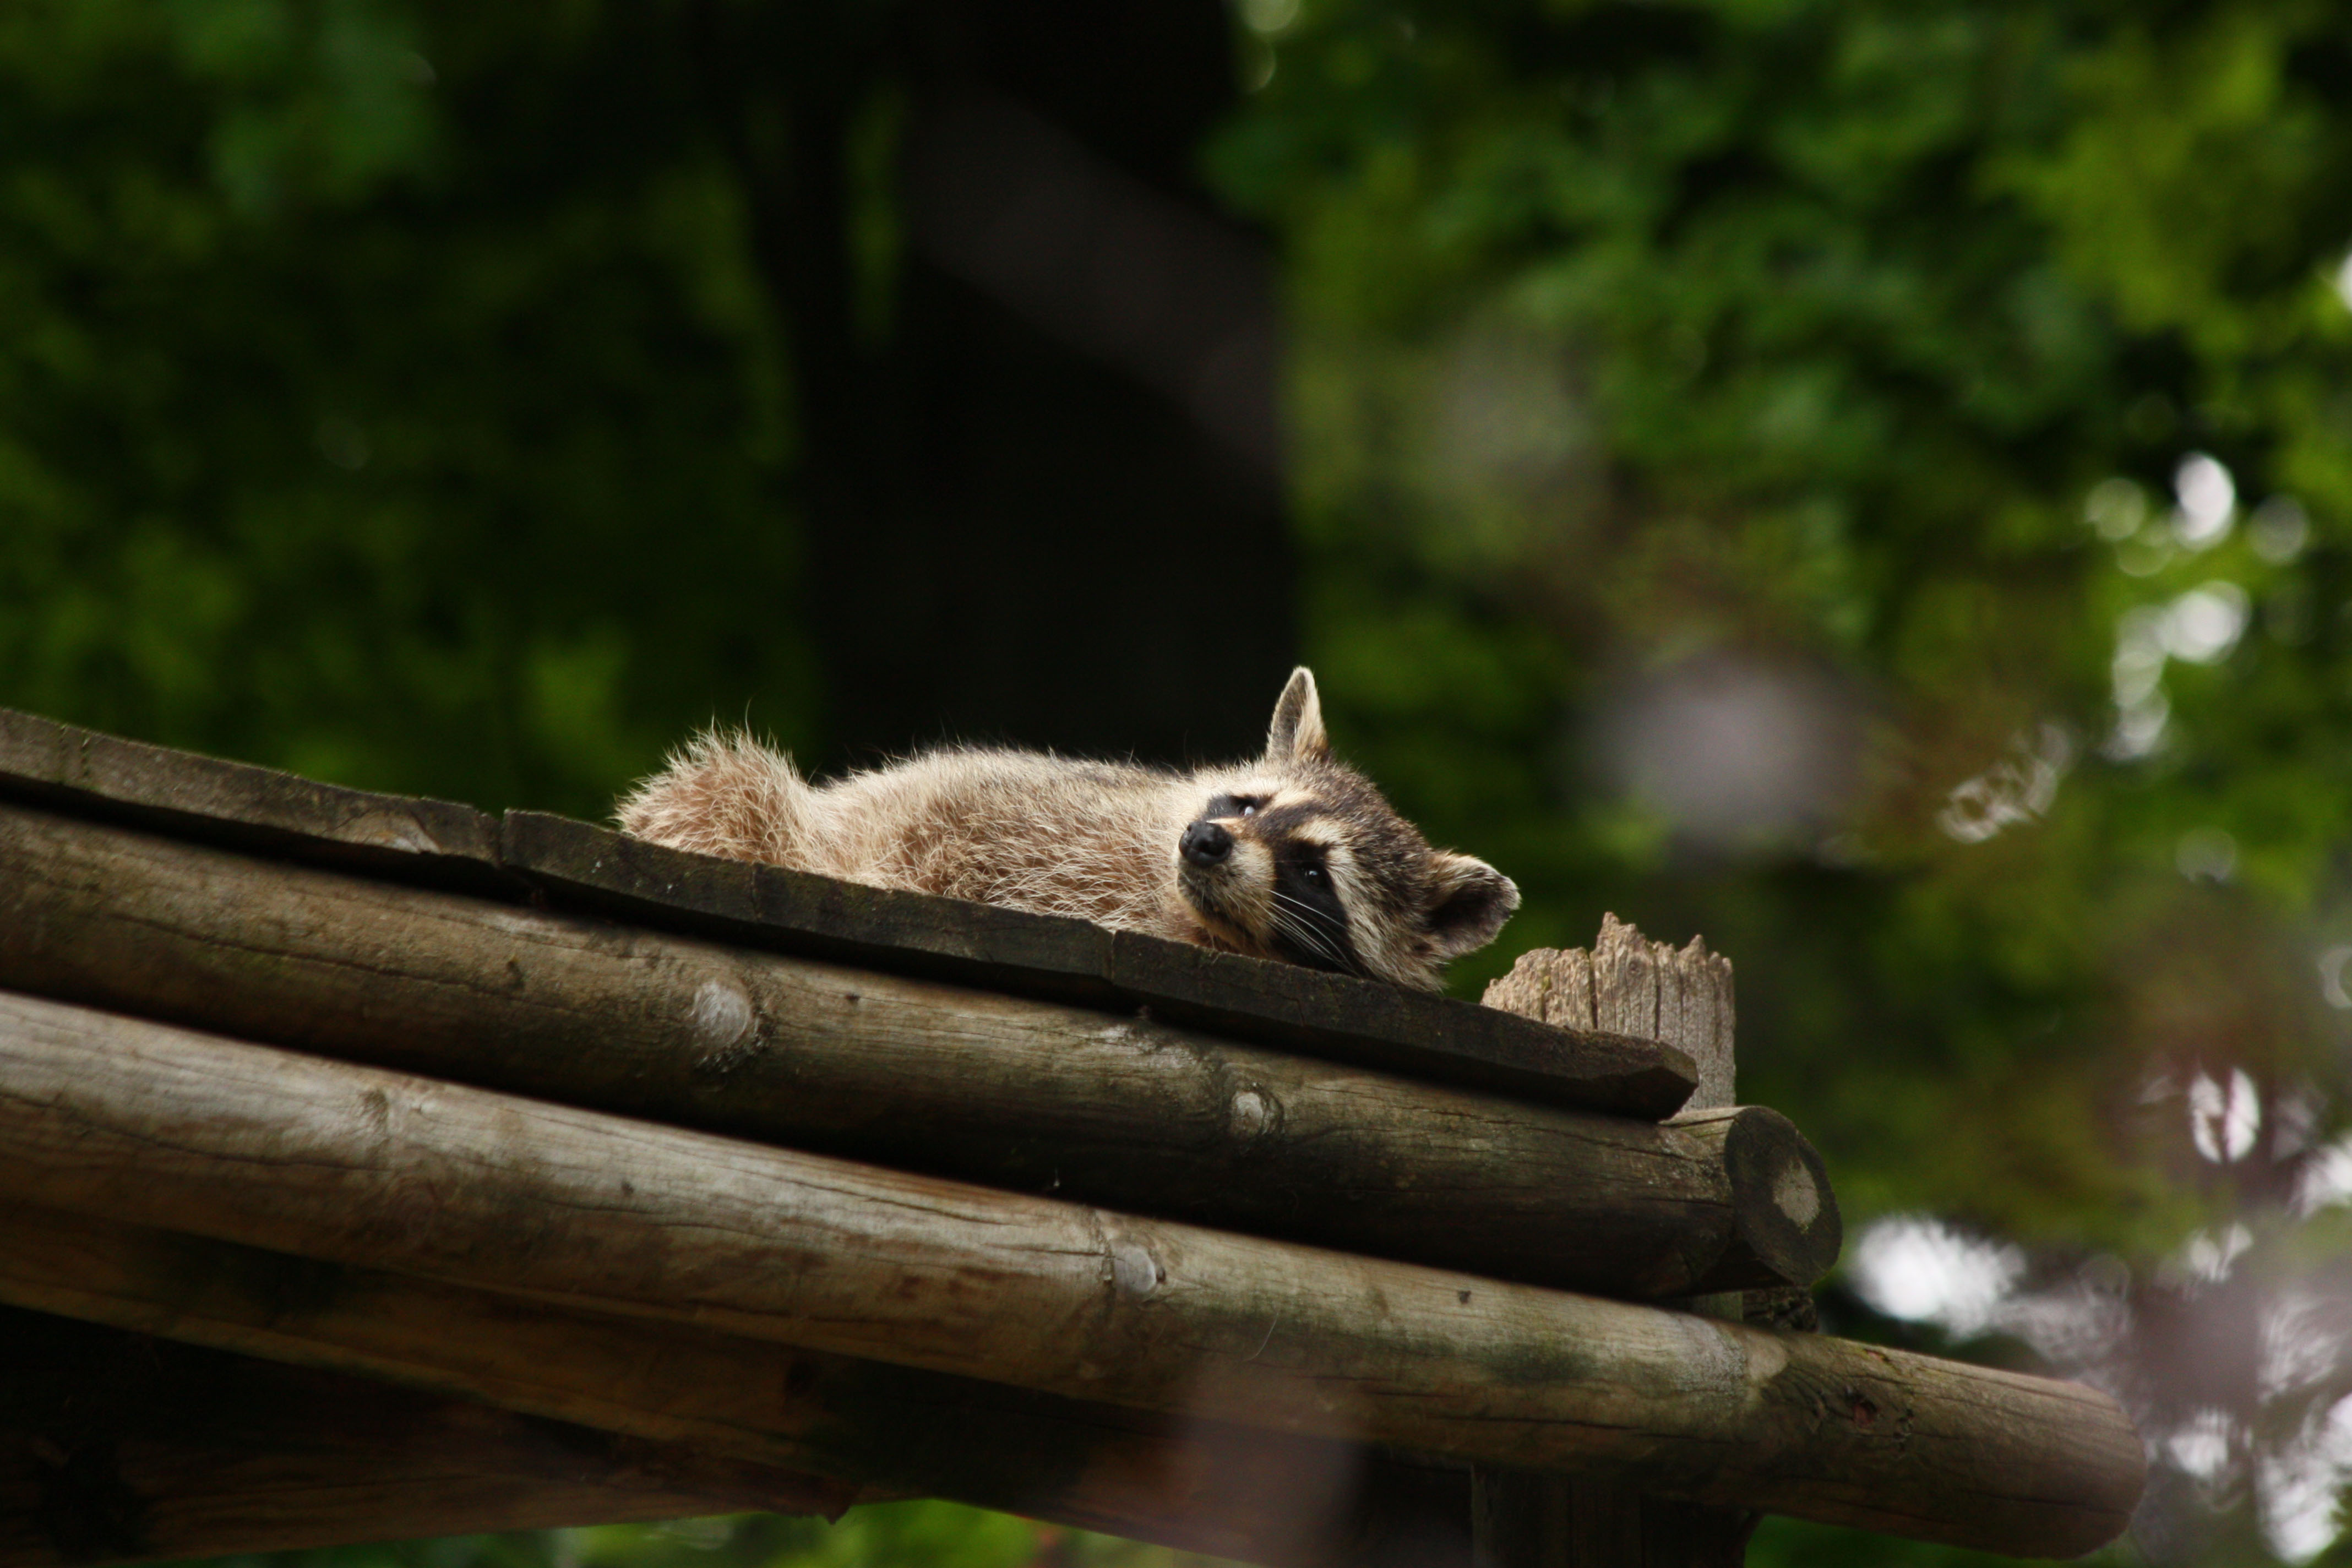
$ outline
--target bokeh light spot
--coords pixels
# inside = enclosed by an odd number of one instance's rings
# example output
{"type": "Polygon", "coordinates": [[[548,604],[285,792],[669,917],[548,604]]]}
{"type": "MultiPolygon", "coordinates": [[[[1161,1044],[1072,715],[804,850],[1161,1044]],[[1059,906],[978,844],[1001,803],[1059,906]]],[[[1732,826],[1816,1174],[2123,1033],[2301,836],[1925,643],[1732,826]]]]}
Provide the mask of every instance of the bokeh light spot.
{"type": "Polygon", "coordinates": [[[1874,1222],[1856,1241],[1850,1264],[1857,1291],[1877,1310],[1906,1321],[1934,1322],[1958,1335],[1979,1334],[1994,1323],[1998,1310],[2024,1273],[2025,1260],[2021,1249],[1971,1237],[1939,1220],[1917,1215],[1896,1215],[1874,1222]]]}
{"type": "Polygon", "coordinates": [[[2013,744],[2012,754],[1952,789],[1937,816],[1937,826],[1947,836],[1966,843],[1984,842],[2007,827],[2036,820],[2050,808],[2073,754],[2073,744],[2063,730],[2055,724],[2044,724],[2032,743],[2021,738],[2013,744]]]}
{"type": "Polygon", "coordinates": [[[1718,848],[1770,843],[1807,828],[1821,828],[1834,816],[1851,790],[1857,742],[1850,700],[1832,684],[1809,672],[1728,659],[1707,659],[1637,684],[1613,704],[1601,723],[1599,752],[1624,791],[1664,816],[1694,843],[1718,848]]]}
{"type": "Polygon", "coordinates": [[[2252,1148],[2263,1120],[2259,1093],[2252,1079],[2242,1068],[2232,1068],[2226,1085],[2201,1070],[2189,1087],[2188,1105],[2192,1142],[2200,1156],[2215,1163],[2231,1163],[2243,1158],[2252,1148]]]}
{"type": "Polygon", "coordinates": [[[2194,663],[2213,663],[2225,657],[2242,637],[2250,615],[2250,600],[2244,590],[2234,584],[2216,579],[2179,595],[2166,610],[2162,632],[2164,649],[2170,657],[2194,663]]]}
{"type": "Polygon", "coordinates": [[[2220,542],[2229,531],[2236,508],[2236,485],[2228,469],[2215,458],[2204,453],[2192,453],[2180,463],[2175,473],[2175,489],[2179,507],[2174,520],[2174,533],[2182,544],[2192,550],[2203,550],[2220,542]]]}
{"type": "Polygon", "coordinates": [[[2126,478],[2114,477],[2102,481],[2091,490],[2085,503],[2085,518],[2100,537],[2110,542],[2118,542],[2135,535],[2145,521],[2148,510],[2145,494],[2138,485],[2126,478]]]}
{"type": "Polygon", "coordinates": [[[1295,24],[1300,13],[1300,0],[1242,0],[1240,10],[1245,25],[1259,35],[1268,37],[1281,33],[1295,24]]]}
{"type": "Polygon", "coordinates": [[[2199,827],[2182,835],[2176,847],[2175,862],[2179,874],[2190,879],[2226,882],[2234,875],[2238,859],[2238,847],[2234,837],[2225,830],[2212,827],[2199,827]]]}
{"type": "Polygon", "coordinates": [[[2352,1011],[2352,992],[2347,992],[2345,983],[2345,972],[2347,962],[2352,962],[2352,945],[2339,944],[2327,949],[2318,957],[2317,963],[2323,996],[2332,1007],[2352,1011]]]}
{"type": "Polygon", "coordinates": [[[2249,521],[2249,540],[2257,555],[2272,564],[2284,564],[2294,560],[2304,549],[2309,538],[2309,519],[2303,506],[2292,497],[2273,496],[2257,507],[2249,521]]]}

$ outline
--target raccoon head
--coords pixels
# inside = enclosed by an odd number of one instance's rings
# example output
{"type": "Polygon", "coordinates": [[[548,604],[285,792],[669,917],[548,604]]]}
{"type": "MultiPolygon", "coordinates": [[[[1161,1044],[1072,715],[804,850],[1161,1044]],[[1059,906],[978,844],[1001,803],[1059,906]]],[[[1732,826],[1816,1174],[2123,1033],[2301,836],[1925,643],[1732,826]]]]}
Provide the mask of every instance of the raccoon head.
{"type": "Polygon", "coordinates": [[[1260,956],[1434,991],[1444,962],[1490,942],[1520,900],[1514,883],[1480,859],[1433,847],[1360,773],[1332,759],[1313,675],[1303,667],[1294,672],[1275,710],[1265,752],[1256,763],[1193,775],[1199,803],[1173,848],[1177,883],[1187,905],[1214,944],[1260,956]]]}

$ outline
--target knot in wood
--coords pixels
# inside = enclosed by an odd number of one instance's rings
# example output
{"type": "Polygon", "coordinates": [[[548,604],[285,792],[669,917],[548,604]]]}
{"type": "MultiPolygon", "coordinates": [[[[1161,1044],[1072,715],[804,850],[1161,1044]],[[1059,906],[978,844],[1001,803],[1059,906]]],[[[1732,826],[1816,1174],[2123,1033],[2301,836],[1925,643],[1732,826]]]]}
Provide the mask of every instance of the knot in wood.
{"type": "Polygon", "coordinates": [[[1113,1283],[1119,1295],[1139,1300],[1150,1296],[1163,1280],[1164,1272],[1148,1250],[1139,1244],[1129,1241],[1114,1243],[1109,1251],[1113,1283]]]}
{"type": "Polygon", "coordinates": [[[1244,1089],[1236,1093],[1232,1100],[1229,1124],[1232,1134],[1240,1138],[1254,1139],[1263,1134],[1273,1123],[1276,1108],[1271,1098],[1254,1089],[1244,1089]]]}
{"type": "Polygon", "coordinates": [[[724,1072],[754,1045],[756,1013],[751,998],[741,988],[724,980],[714,978],[704,981],[694,994],[688,1023],[698,1047],[697,1064],[704,1069],[724,1072]]]}

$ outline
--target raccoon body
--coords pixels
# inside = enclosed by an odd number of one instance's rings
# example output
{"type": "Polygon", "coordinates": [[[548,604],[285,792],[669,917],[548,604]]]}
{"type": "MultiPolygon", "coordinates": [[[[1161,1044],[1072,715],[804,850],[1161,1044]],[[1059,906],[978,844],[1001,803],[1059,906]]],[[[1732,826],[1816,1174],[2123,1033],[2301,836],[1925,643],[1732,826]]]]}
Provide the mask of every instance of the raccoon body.
{"type": "Polygon", "coordinates": [[[817,786],[805,782],[787,757],[740,734],[705,733],[619,805],[623,830],[673,847],[792,867],[866,884],[975,900],[1432,990],[1445,961],[1488,942],[1519,901],[1515,885],[1481,860],[1433,847],[1361,774],[1332,759],[1311,672],[1296,670],[1276,708],[1265,753],[1255,761],[1186,773],[1010,750],[947,748],[817,786]]]}

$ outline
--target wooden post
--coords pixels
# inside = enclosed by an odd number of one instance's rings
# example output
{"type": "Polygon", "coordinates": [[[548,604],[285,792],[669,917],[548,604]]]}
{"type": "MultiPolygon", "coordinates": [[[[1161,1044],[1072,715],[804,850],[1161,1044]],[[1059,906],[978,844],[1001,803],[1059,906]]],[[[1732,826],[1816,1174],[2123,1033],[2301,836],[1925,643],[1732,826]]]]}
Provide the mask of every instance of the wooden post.
{"type": "MultiPolygon", "coordinates": [[[[1650,941],[1612,915],[1605,915],[1594,950],[1540,950],[1522,955],[1511,973],[1489,986],[1484,1002],[1548,1022],[1656,1037],[1684,1048],[1697,1065],[1700,1083],[1682,1115],[1697,1120],[1735,1105],[1734,1000],[1731,963],[1696,938],[1683,950],[1650,941]]],[[[1648,1497],[1634,1483],[1605,1473],[1567,1476],[1484,1467],[1474,1470],[1473,1535],[1476,1568],[1738,1568],[1758,1514],[1750,1510],[1648,1497]]],[[[1741,1298],[1735,1292],[1690,1300],[1692,1310],[1737,1320],[1741,1298]]],[[[1826,1199],[1826,1186],[1786,1195],[1798,1207],[1826,1199]]]]}

